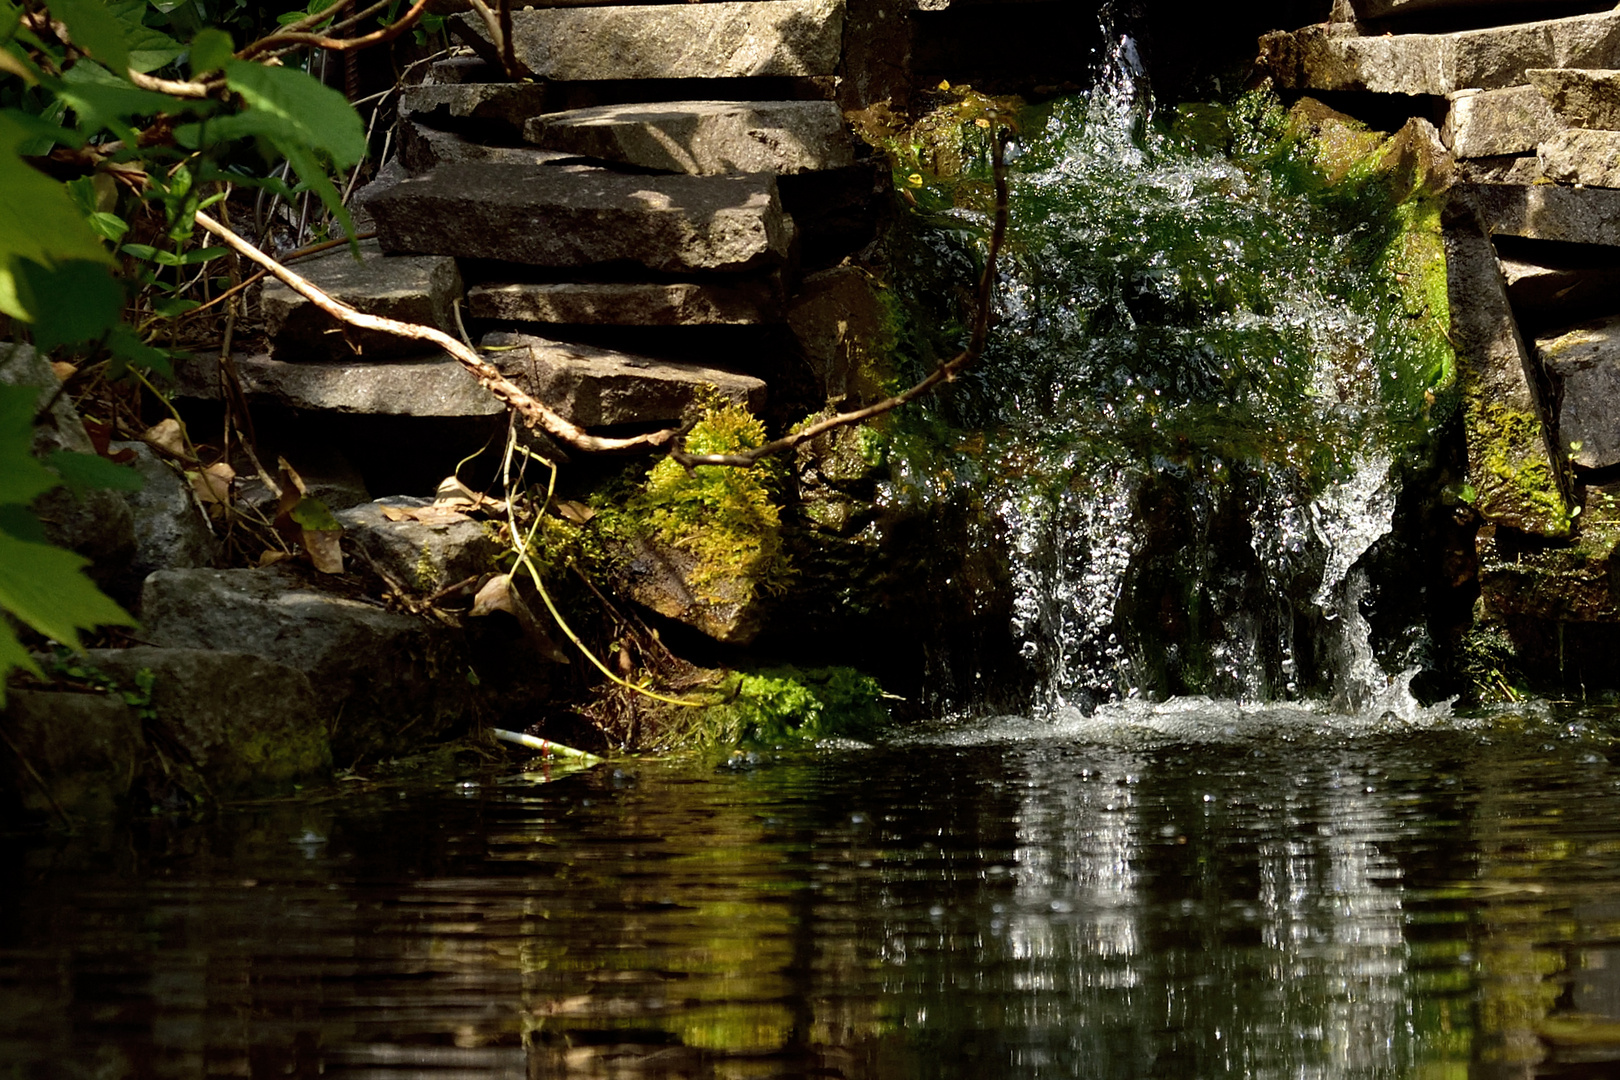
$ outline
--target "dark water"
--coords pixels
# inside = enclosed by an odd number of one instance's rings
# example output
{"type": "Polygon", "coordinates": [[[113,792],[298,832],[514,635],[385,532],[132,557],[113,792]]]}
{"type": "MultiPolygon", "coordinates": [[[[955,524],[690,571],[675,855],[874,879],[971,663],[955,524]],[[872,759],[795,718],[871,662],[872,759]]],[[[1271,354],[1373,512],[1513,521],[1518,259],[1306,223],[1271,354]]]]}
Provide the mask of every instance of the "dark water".
{"type": "Polygon", "coordinates": [[[150,823],[108,838],[9,838],[0,888],[0,1077],[428,1076],[1267,1077],[1606,1077],[1620,1075],[1620,774],[1611,762],[1615,719],[1576,713],[1409,726],[1192,706],[1088,721],[1011,721],[888,747],[809,750],[717,767],[713,761],[628,762],[540,782],[503,769],[435,783],[348,785],[344,796],[236,810],[201,825],[150,823]]]}

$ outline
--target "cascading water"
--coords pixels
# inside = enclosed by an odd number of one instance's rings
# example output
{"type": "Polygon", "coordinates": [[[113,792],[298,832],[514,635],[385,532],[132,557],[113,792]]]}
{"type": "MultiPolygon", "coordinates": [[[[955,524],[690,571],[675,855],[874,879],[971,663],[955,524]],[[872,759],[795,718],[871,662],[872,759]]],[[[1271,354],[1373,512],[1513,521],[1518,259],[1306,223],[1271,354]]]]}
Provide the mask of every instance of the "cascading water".
{"type": "Polygon", "coordinates": [[[1432,453],[1437,389],[1444,394],[1443,312],[1416,311],[1389,258],[1412,221],[1391,201],[1352,183],[1334,186],[1291,138],[1275,101],[1253,94],[1229,108],[1193,107],[1160,119],[1133,40],[1109,33],[1112,45],[1092,93],[1031,110],[1010,152],[1014,194],[995,327],[981,365],[948,405],[954,423],[986,433],[975,460],[950,470],[990,486],[983,529],[1006,551],[1011,635],[1040,711],[1093,708],[1113,700],[1199,694],[1250,702],[1315,699],[1343,711],[1418,715],[1405,658],[1422,649],[1422,625],[1402,629],[1410,648],[1386,671],[1363,612],[1385,583],[1370,579],[1365,558],[1393,531],[1409,463],[1432,453]]]}

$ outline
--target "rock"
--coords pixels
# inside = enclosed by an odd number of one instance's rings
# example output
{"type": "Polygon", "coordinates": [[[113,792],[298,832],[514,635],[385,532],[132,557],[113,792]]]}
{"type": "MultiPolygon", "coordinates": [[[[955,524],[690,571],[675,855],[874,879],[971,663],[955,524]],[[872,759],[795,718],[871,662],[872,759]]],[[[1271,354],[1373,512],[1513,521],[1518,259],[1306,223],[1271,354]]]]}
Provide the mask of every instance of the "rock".
{"type": "Polygon", "coordinates": [[[1510,301],[1521,320],[1534,320],[1542,325],[1570,325],[1601,314],[1614,306],[1614,297],[1620,294],[1620,253],[1614,253],[1608,260],[1597,262],[1585,259],[1574,265],[1561,265],[1550,260],[1545,263],[1505,257],[1501,261],[1510,301]]]}
{"type": "Polygon", "coordinates": [[[1463,395],[1469,481],[1476,493],[1475,509],[1489,522],[1544,536],[1564,536],[1569,530],[1568,508],[1563,488],[1561,463],[1553,457],[1543,407],[1531,375],[1534,361],[1527,351],[1513,317],[1492,244],[1464,205],[1451,211],[1444,237],[1452,318],[1452,336],[1463,395]]]}
{"type": "Polygon", "coordinates": [[[375,223],[366,206],[373,198],[390,189],[410,175],[400,157],[396,156],[387,162],[370,182],[357,190],[351,202],[351,210],[356,232],[370,232],[375,230],[375,223]]]}
{"type": "MultiPolygon", "coordinates": [[[[1620,607],[1611,586],[1615,542],[1612,538],[1574,548],[1516,544],[1493,529],[1483,529],[1476,542],[1481,600],[1485,618],[1531,619],[1552,624],[1577,623],[1608,623],[1620,621],[1620,607]]],[[[1552,625],[1543,629],[1551,637],[1552,625]]]]}
{"type": "Polygon", "coordinates": [[[487,145],[456,134],[408,121],[400,121],[396,129],[400,145],[400,162],[409,175],[418,175],[442,165],[472,163],[519,165],[554,165],[574,160],[570,155],[524,146],[487,145]]]}
{"type": "Polygon", "coordinates": [[[655,104],[603,106],[538,116],[528,122],[524,137],[544,149],[571,153],[619,164],[693,175],[763,172],[782,174],[842,167],[853,163],[853,145],[837,104],[820,101],[770,101],[754,102],[686,101],[655,104]]]}
{"type": "Polygon", "coordinates": [[[561,343],[525,335],[496,333],[485,336],[482,347],[499,349],[491,357],[510,378],[573,423],[585,427],[638,423],[668,423],[678,420],[709,386],[726,399],[739,402],[756,412],[763,408],[767,384],[757,378],[702,366],[661,361],[591,346],[561,343]]]}
{"type": "Polygon", "coordinates": [[[881,287],[865,272],[855,267],[838,267],[806,276],[789,305],[787,320],[826,402],[865,405],[884,397],[889,356],[895,344],[890,312],[881,298],[881,287]]]}
{"type": "Polygon", "coordinates": [[[1600,188],[1574,188],[1551,184],[1514,185],[1506,184],[1473,184],[1459,187],[1457,197],[1470,199],[1477,208],[1484,224],[1496,235],[1587,244],[1620,245],[1620,191],[1600,188]]]}
{"type": "Polygon", "coordinates": [[[782,305],[777,284],[768,280],[746,280],[733,283],[657,282],[484,284],[468,291],[468,311],[473,317],[535,323],[664,326],[687,325],[748,325],[782,320],[782,305]]]}
{"type": "Polygon", "coordinates": [[[492,64],[477,56],[455,56],[429,64],[428,73],[424,80],[425,84],[438,85],[468,83],[497,82],[505,77],[498,64],[492,64]]]}
{"type": "MultiPolygon", "coordinates": [[[[313,363],[289,363],[263,356],[239,356],[235,359],[244,393],[250,398],[267,398],[292,408],[325,412],[422,417],[482,417],[503,414],[505,407],[450,355],[441,353],[390,360],[313,363]]],[[[210,399],[217,395],[217,387],[187,366],[177,368],[182,396],[210,399]]]]}
{"type": "MultiPolygon", "coordinates": [[[[769,3],[727,2],[682,5],[553,8],[517,10],[512,13],[513,49],[517,60],[538,80],[575,81],[834,75],[838,69],[843,28],[844,0],[773,0],[769,3]]],[[[454,35],[493,65],[500,62],[481,17],[461,14],[447,21],[454,35]]]]}
{"type": "Polygon", "coordinates": [[[148,574],[159,569],[211,566],[217,559],[219,545],[206,519],[196,503],[184,478],[144,442],[114,442],[110,446],[116,451],[135,454],[133,465],[145,481],[140,491],[121,493],[132,513],[136,550],[130,573],[136,585],[148,574]]]}
{"type": "MultiPolygon", "coordinates": [[[[371,501],[372,497],[360,472],[340,451],[329,445],[321,445],[318,456],[311,460],[304,454],[294,455],[292,464],[305,484],[306,494],[319,500],[334,512],[371,501]]],[[[237,478],[237,506],[245,510],[260,513],[272,520],[277,514],[277,499],[256,475],[242,475],[237,478]]]]}
{"type": "Polygon", "coordinates": [[[543,83],[521,83],[499,82],[409,86],[402,91],[398,109],[399,120],[457,133],[519,141],[527,121],[545,111],[547,88],[543,83]]]}
{"type": "Polygon", "coordinates": [[[1503,184],[1526,185],[1537,183],[1542,177],[1540,163],[1536,156],[1503,156],[1487,158],[1468,159],[1457,162],[1456,171],[1459,182],[1474,184],[1503,184]]]}
{"type": "Polygon", "coordinates": [[[7,691],[5,708],[0,713],[0,727],[16,749],[0,756],[0,768],[18,793],[25,810],[41,815],[54,813],[52,801],[69,813],[94,817],[110,816],[127,800],[147,754],[138,717],[118,696],[98,692],[67,692],[12,689],[7,691]]]}
{"type": "Polygon", "coordinates": [[[210,649],[253,654],[304,672],[331,728],[333,762],[344,767],[367,755],[401,753],[467,719],[471,706],[466,660],[449,630],[429,622],[313,588],[289,567],[262,569],[157,571],[146,580],[140,612],[145,640],[167,648],[210,649]]]}
{"type": "Polygon", "coordinates": [[[393,498],[383,499],[337,512],[337,517],[344,527],[345,539],[366,552],[373,561],[400,584],[428,596],[442,588],[495,569],[495,562],[504,549],[484,522],[456,514],[447,507],[433,507],[430,500],[393,498]],[[417,511],[423,516],[419,519],[392,520],[384,507],[397,513],[417,511]]]}
{"type": "Polygon", "coordinates": [[[1551,136],[1539,145],[1538,156],[1542,173],[1545,177],[1559,183],[1605,188],[1620,188],[1620,131],[1570,129],[1551,136]]]}
{"type": "Polygon", "coordinates": [[[121,650],[97,649],[88,651],[87,661],[123,686],[134,687],[138,672],[153,672],[150,707],[156,714],[152,721],[182,749],[216,798],[227,799],[286,789],[292,783],[327,775],[332,767],[328,731],[333,710],[317,698],[305,673],[257,655],[204,648],[159,648],[144,646],[121,650]]]}
{"type": "MultiPolygon", "coordinates": [[[[463,257],[495,259],[551,267],[578,267],[628,261],[659,272],[738,271],[778,265],[788,258],[789,232],[773,177],[759,175],[710,177],[617,175],[605,172],[563,173],[545,166],[446,165],[397,186],[370,203],[384,251],[396,252],[428,251],[463,257]]],[[[773,0],[769,7],[791,2],[773,0]]]]}
{"type": "Polygon", "coordinates": [[[1607,68],[1596,70],[1579,67],[1548,69],[1536,68],[1525,71],[1526,78],[1544,97],[1555,114],[1564,125],[1575,128],[1620,130],[1620,71],[1607,68]]]}
{"type": "Polygon", "coordinates": [[[1349,5],[1360,19],[1380,19],[1441,12],[1472,12],[1484,8],[1513,8],[1532,11],[1538,8],[1555,10],[1568,9],[1565,0],[1349,0],[1349,5]]]}
{"type": "Polygon", "coordinates": [[[700,590],[692,584],[699,562],[693,554],[648,538],[639,538],[631,543],[626,558],[621,562],[616,581],[618,589],[635,601],[663,616],[693,628],[719,642],[746,646],[758,636],[763,624],[764,604],[751,579],[740,577],[711,580],[700,590]]]}
{"type": "Polygon", "coordinates": [[[1320,24],[1297,31],[1267,34],[1260,39],[1260,62],[1281,89],[1317,91],[1368,91],[1379,93],[1446,96],[1464,89],[1497,89],[1525,84],[1527,70],[1564,67],[1607,68],[1620,61],[1620,12],[1608,12],[1444,34],[1415,34],[1345,37],[1330,24],[1320,24]]]}
{"type": "Polygon", "coordinates": [[[1459,158],[1473,158],[1527,153],[1562,128],[1541,92],[1527,85],[1496,90],[1463,90],[1451,95],[1448,116],[1442,131],[1443,142],[1459,158]]]}
{"type": "MultiPolygon", "coordinates": [[[[375,241],[362,241],[360,245],[361,261],[357,262],[346,246],[294,265],[293,269],[332,297],[364,313],[455,332],[452,306],[463,290],[455,259],[439,255],[384,256],[375,241]]],[[[358,355],[373,358],[418,354],[424,349],[420,341],[374,331],[347,328],[277,279],[269,278],[263,286],[259,301],[274,354],[280,360],[300,361],[350,358],[358,355]]]]}
{"type": "Polygon", "coordinates": [[[1613,317],[1537,339],[1536,348],[1545,366],[1561,383],[1562,391],[1557,424],[1560,448],[1568,452],[1575,465],[1594,470],[1620,464],[1620,317],[1613,317]]]}
{"type": "Polygon", "coordinates": [[[885,218],[893,195],[891,169],[874,161],[832,169],[782,175],[777,181],[784,211],[799,228],[800,256],[806,266],[820,268],[838,263],[851,252],[865,247],[876,235],[879,221],[885,218]]]}

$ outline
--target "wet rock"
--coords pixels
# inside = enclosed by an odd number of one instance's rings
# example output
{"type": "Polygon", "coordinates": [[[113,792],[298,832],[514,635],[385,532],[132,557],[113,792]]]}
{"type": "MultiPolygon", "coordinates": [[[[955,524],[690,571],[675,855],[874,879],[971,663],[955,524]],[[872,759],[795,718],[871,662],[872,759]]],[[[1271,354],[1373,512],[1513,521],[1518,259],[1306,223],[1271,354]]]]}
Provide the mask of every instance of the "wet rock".
{"type": "Polygon", "coordinates": [[[789,305],[788,322],[827,402],[865,404],[883,397],[889,370],[887,360],[895,344],[890,316],[880,294],[880,288],[870,275],[855,267],[838,267],[806,276],[789,305]]]}
{"type": "Polygon", "coordinates": [[[1620,131],[1570,129],[1552,136],[1540,144],[1538,153],[1542,174],[1554,182],[1604,188],[1620,188],[1620,131]]]}
{"type": "Polygon", "coordinates": [[[1575,547],[1527,545],[1496,530],[1482,530],[1476,542],[1482,605],[1486,617],[1516,621],[1535,620],[1550,634],[1555,634],[1551,626],[1561,623],[1609,623],[1620,621],[1620,600],[1614,588],[1614,538],[1588,540],[1575,547]]]}
{"type": "MultiPolygon", "coordinates": [[[[289,363],[263,356],[240,356],[235,358],[244,392],[250,398],[265,398],[293,408],[324,412],[423,417],[481,417],[502,414],[505,407],[457,361],[445,353],[388,360],[311,363],[289,363]]],[[[212,381],[188,368],[180,368],[182,395],[208,399],[218,395],[212,381]]]]}
{"type": "Polygon", "coordinates": [[[1451,95],[1448,116],[1441,135],[1446,145],[1459,159],[1521,154],[1532,151],[1545,139],[1553,135],[1563,127],[1538,89],[1528,85],[1495,90],[1464,90],[1451,95]]]}
{"type": "Polygon", "coordinates": [[[183,477],[146,444],[139,442],[115,442],[110,445],[114,451],[134,453],[133,466],[145,481],[140,491],[121,493],[132,511],[137,554],[129,571],[136,584],[157,569],[212,566],[217,559],[219,545],[183,477]]]}
{"type": "Polygon", "coordinates": [[[1466,89],[1497,89],[1525,84],[1527,70],[1564,67],[1609,68],[1620,62],[1620,12],[1601,13],[1443,34],[1410,34],[1363,37],[1345,36],[1331,24],[1320,24],[1297,31],[1267,34],[1260,39],[1260,61],[1280,88],[1296,90],[1351,91],[1415,95],[1448,95],[1466,89]]]}
{"type": "Polygon", "coordinates": [[[1465,207],[1458,206],[1448,218],[1444,237],[1452,318],[1452,335],[1463,394],[1469,481],[1477,492],[1476,509],[1487,521],[1544,536],[1564,536],[1569,530],[1568,509],[1563,489],[1561,464],[1553,455],[1531,357],[1515,323],[1492,244],[1465,207]]]}
{"type": "Polygon", "coordinates": [[[635,423],[666,423],[677,420],[710,386],[723,398],[741,403],[757,413],[764,405],[766,385],[761,379],[702,366],[662,361],[590,346],[560,343],[525,335],[497,333],[485,337],[483,347],[497,349],[491,357],[506,375],[575,424],[588,427],[635,423]]]}
{"type": "Polygon", "coordinates": [[[203,648],[159,648],[142,646],[125,650],[91,649],[86,661],[125,687],[135,687],[137,674],[147,670],[155,676],[151,692],[152,723],[181,749],[186,763],[196,767],[214,797],[224,799],[284,789],[293,782],[325,776],[332,766],[327,730],[332,711],[317,699],[309,679],[300,670],[251,654],[203,648]]]}
{"type": "Polygon", "coordinates": [[[1557,427],[1560,446],[1577,466],[1595,470],[1620,464],[1620,317],[1613,317],[1537,339],[1536,348],[1547,369],[1557,378],[1562,388],[1557,427]]]}
{"type": "Polygon", "coordinates": [[[1620,191],[1601,188],[1574,188],[1552,184],[1513,185],[1509,184],[1472,184],[1460,189],[1458,194],[1471,200],[1478,209],[1483,222],[1493,234],[1574,243],[1620,245],[1620,191]]]}
{"type": "Polygon", "coordinates": [[[1620,130],[1620,71],[1610,69],[1612,61],[1602,70],[1591,70],[1581,67],[1526,70],[1526,78],[1544,96],[1552,110],[1564,125],[1577,128],[1620,130]]]}
{"type": "Polygon", "coordinates": [[[253,654],[304,672],[330,726],[333,762],[344,767],[367,755],[397,753],[441,733],[469,717],[471,704],[466,662],[451,631],[422,619],[388,611],[364,600],[335,595],[312,586],[292,568],[158,571],[146,580],[140,610],[145,640],[167,648],[206,649],[253,654]]]}
{"type": "Polygon", "coordinates": [[[139,719],[121,698],[107,693],[47,691],[14,689],[7,691],[5,708],[0,713],[0,727],[17,751],[0,755],[0,768],[19,795],[25,810],[42,815],[53,813],[52,800],[66,812],[98,818],[115,812],[127,800],[147,754],[139,719]]]}
{"type": "MultiPolygon", "coordinates": [[[[346,246],[296,264],[292,269],[334,298],[364,313],[455,332],[452,305],[463,289],[454,259],[438,255],[384,256],[374,240],[360,243],[361,261],[357,262],[346,246]]],[[[376,358],[421,353],[421,342],[395,335],[344,326],[279,280],[272,278],[264,283],[259,302],[276,359],[302,361],[361,356],[376,358]]]]}
{"type": "MultiPolygon", "coordinates": [[[[513,48],[517,61],[537,78],[559,82],[611,80],[833,75],[838,69],[843,28],[844,0],[774,0],[770,3],[726,2],[684,5],[527,9],[512,12],[513,48]]],[[[447,21],[453,34],[491,64],[500,63],[486,27],[477,15],[460,15],[447,21]]]]}
{"type": "Polygon", "coordinates": [[[619,164],[694,175],[760,172],[783,174],[842,167],[853,164],[852,142],[838,107],[833,102],[807,101],[726,102],[722,101],[686,101],[654,104],[604,106],[539,116],[527,123],[525,138],[544,149],[572,153],[619,164]]]}
{"type": "Polygon", "coordinates": [[[495,569],[496,560],[504,549],[484,522],[457,514],[449,507],[433,507],[430,500],[390,497],[340,511],[335,515],[344,527],[344,539],[362,550],[396,582],[423,595],[495,569]],[[401,517],[414,511],[417,517],[401,517]]]}
{"type": "Polygon", "coordinates": [[[555,267],[577,267],[619,262],[634,263],[659,272],[738,271],[781,264],[788,256],[789,232],[773,177],[759,175],[712,177],[618,175],[606,172],[566,173],[544,166],[484,165],[446,165],[399,185],[370,204],[385,252],[419,251],[555,267]]]}
{"type": "Polygon", "coordinates": [[[396,129],[400,147],[399,160],[410,175],[422,174],[442,165],[474,163],[518,165],[555,165],[561,162],[573,160],[570,155],[524,146],[488,145],[449,131],[444,131],[409,121],[401,121],[396,129]]]}
{"type": "Polygon", "coordinates": [[[778,286],[772,281],[756,280],[731,283],[657,282],[586,283],[493,283],[472,287],[468,293],[468,310],[473,317],[525,322],[565,324],[666,326],[685,325],[746,325],[781,321],[782,307],[778,286]]]}
{"type": "Polygon", "coordinates": [[[498,83],[425,84],[407,87],[400,93],[399,120],[448,131],[519,141],[527,121],[545,111],[547,89],[543,83],[498,83]]]}
{"type": "Polygon", "coordinates": [[[744,574],[707,579],[700,588],[694,582],[700,568],[697,558],[690,553],[651,538],[639,538],[631,542],[625,558],[621,559],[615,585],[626,596],[663,616],[693,628],[720,643],[746,645],[757,637],[763,625],[765,606],[752,579],[744,574]]]}

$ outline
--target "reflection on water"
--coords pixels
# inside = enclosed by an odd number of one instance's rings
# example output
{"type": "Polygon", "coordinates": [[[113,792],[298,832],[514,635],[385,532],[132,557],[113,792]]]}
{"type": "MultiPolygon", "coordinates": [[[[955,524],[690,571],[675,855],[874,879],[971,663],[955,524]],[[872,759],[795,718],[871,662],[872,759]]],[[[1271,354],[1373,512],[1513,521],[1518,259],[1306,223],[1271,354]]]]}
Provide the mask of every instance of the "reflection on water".
{"type": "Polygon", "coordinates": [[[1166,709],[1116,707],[1091,720],[1001,721],[884,747],[831,750],[737,762],[635,762],[537,783],[497,773],[440,785],[355,787],[340,797],[238,811],[202,825],[149,824],[112,838],[6,838],[0,881],[0,1077],[435,1076],[1321,1078],[1608,1077],[1620,1074],[1620,780],[1609,760],[1613,719],[1573,714],[1438,722],[1424,729],[1190,702],[1166,709]]]}

